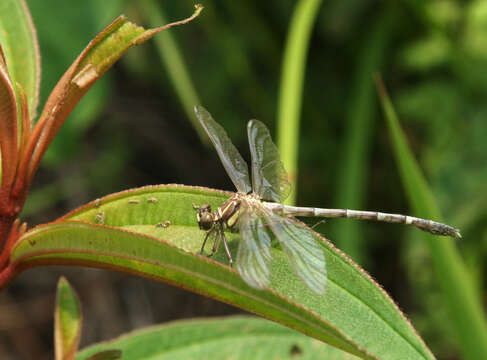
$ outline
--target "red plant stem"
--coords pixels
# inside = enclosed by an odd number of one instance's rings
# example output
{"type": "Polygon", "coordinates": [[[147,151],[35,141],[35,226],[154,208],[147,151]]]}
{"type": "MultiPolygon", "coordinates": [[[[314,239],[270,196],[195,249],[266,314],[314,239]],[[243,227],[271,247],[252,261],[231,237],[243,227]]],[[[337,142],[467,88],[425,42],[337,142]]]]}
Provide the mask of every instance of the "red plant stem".
{"type": "Polygon", "coordinates": [[[10,216],[7,214],[0,214],[0,248],[2,252],[2,256],[3,254],[4,246],[11,231],[13,222],[14,222],[15,216],[10,216]]]}
{"type": "Polygon", "coordinates": [[[15,225],[11,225],[9,229],[10,230],[7,236],[7,240],[2,242],[5,242],[0,255],[0,271],[5,268],[8,264],[11,249],[13,244],[17,238],[18,233],[17,235],[16,227],[15,225]]]}
{"type": "MultiPolygon", "coordinates": [[[[9,250],[7,250],[7,247],[5,247],[0,255],[0,269],[3,269],[7,267],[8,262],[9,258],[9,250]]],[[[3,270],[0,270],[1,271],[3,270]]]]}
{"type": "Polygon", "coordinates": [[[7,286],[15,277],[19,272],[11,263],[9,266],[8,266],[0,272],[0,290],[1,290],[7,286]]]}

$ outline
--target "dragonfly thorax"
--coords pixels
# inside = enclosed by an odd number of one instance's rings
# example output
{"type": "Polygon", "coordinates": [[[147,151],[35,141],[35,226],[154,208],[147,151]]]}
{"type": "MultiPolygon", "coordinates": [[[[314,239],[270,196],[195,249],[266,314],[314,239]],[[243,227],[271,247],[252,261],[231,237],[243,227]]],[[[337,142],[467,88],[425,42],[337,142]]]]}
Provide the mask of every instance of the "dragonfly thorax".
{"type": "Polygon", "coordinates": [[[239,194],[237,193],[219,207],[215,215],[215,220],[223,222],[227,228],[233,228],[238,221],[241,207],[242,201],[239,194]]]}

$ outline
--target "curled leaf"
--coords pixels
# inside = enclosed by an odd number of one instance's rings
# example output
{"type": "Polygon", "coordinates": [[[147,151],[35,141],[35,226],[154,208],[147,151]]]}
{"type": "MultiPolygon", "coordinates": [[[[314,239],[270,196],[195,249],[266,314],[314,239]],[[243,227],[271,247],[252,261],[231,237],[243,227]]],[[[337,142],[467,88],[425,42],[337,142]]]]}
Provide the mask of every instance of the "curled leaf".
{"type": "Polygon", "coordinates": [[[29,145],[26,157],[23,159],[22,170],[27,172],[27,180],[29,184],[42,157],[49,145],[67,117],[76,105],[96,81],[129,49],[146,41],[157,33],[173,26],[183,24],[195,18],[201,12],[202,7],[198,5],[193,15],[186,19],[168,24],[154,29],[147,30],[129,21],[125,16],[121,16],[93,39],[66,72],[55,87],[48,99],[33,132],[29,145]]]}

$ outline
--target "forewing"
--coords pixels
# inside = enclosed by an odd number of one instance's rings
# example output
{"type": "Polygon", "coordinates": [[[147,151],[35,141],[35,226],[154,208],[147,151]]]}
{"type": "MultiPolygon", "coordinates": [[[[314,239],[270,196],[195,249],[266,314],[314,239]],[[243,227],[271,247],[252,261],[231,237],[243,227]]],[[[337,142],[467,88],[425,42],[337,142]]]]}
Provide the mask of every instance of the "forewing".
{"type": "Polygon", "coordinates": [[[251,191],[251,187],[247,164],[243,159],[238,151],[231,141],[226,132],[212,117],[206,109],[199,105],[194,106],[196,115],[212,142],[227,173],[239,192],[248,193],[251,191]]]}
{"type": "Polygon", "coordinates": [[[278,149],[272,140],[268,130],[264,124],[257,120],[250,120],[247,127],[252,161],[252,183],[254,192],[259,195],[262,199],[270,201],[280,202],[288,196],[291,188],[286,171],[280,159],[280,154],[278,149]]]}
{"type": "Polygon", "coordinates": [[[239,225],[241,237],[238,250],[236,264],[237,270],[246,283],[255,288],[262,288],[269,284],[270,278],[270,272],[269,265],[271,258],[270,250],[271,246],[271,239],[268,233],[268,229],[264,225],[264,220],[258,213],[247,211],[242,216],[239,221],[239,225]]]}
{"type": "Polygon", "coordinates": [[[320,244],[321,240],[318,235],[293,218],[279,216],[275,214],[269,214],[266,219],[279,242],[283,250],[286,254],[291,265],[301,280],[313,291],[321,295],[325,293],[327,280],[326,263],[323,249],[320,244]]]}

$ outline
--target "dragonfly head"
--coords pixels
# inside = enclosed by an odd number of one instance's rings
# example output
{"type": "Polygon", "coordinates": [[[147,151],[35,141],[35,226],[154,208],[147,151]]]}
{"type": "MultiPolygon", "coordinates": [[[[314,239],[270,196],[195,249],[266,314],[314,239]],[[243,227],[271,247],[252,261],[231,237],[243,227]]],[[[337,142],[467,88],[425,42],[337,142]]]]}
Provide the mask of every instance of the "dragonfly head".
{"type": "Polygon", "coordinates": [[[203,230],[210,230],[214,224],[214,220],[213,215],[211,211],[211,206],[208,204],[203,204],[198,208],[197,217],[199,228],[203,230]]]}

